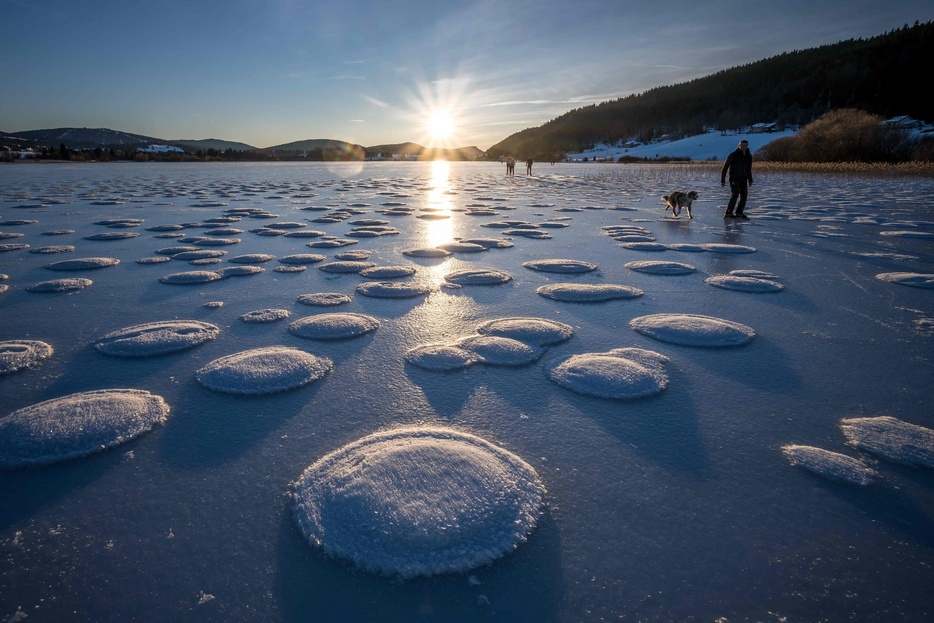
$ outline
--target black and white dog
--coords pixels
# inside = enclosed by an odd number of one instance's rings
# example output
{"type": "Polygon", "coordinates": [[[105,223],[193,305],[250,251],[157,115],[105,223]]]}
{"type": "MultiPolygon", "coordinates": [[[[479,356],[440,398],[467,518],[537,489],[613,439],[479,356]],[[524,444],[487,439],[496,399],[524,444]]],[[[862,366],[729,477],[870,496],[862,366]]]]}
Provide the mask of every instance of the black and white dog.
{"type": "Polygon", "coordinates": [[[674,216],[677,217],[680,215],[682,208],[685,208],[690,218],[693,218],[691,211],[692,204],[698,197],[698,193],[694,191],[685,192],[683,191],[675,191],[667,195],[661,197],[666,203],[666,211],[670,208],[674,216]]]}

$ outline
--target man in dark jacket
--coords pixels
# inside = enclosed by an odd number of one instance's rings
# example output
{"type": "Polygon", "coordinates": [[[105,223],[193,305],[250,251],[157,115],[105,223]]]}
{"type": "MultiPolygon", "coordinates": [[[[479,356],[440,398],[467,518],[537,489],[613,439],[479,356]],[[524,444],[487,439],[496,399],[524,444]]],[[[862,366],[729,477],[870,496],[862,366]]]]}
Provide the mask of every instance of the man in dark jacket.
{"type": "Polygon", "coordinates": [[[739,144],[736,150],[729,154],[721,171],[721,186],[725,185],[726,175],[729,170],[729,180],[731,192],[731,196],[725,213],[724,218],[736,218],[749,219],[744,213],[744,209],[748,194],[748,186],[753,183],[752,168],[752,156],[748,147],[748,141],[744,139],[739,144]]]}

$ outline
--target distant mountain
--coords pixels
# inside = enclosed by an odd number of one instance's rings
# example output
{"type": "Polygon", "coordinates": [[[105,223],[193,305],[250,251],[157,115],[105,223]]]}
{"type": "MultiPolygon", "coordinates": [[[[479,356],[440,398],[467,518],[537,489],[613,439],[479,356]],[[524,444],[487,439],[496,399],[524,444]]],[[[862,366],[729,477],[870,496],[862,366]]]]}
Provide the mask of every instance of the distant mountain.
{"type": "Polygon", "coordinates": [[[178,146],[186,149],[195,151],[200,150],[205,151],[212,149],[222,152],[231,149],[235,151],[257,151],[257,148],[241,142],[230,141],[219,139],[210,138],[208,139],[179,139],[167,141],[168,144],[178,146]]]}
{"type": "Polygon", "coordinates": [[[506,155],[546,159],[565,152],[581,152],[599,143],[612,144],[632,139],[645,143],[662,138],[674,139],[703,133],[706,128],[729,129],[744,128],[760,122],[777,122],[779,126],[800,127],[834,109],[855,108],[887,118],[905,114],[924,121],[934,121],[934,99],[921,95],[920,84],[930,72],[930,59],[934,58],[934,22],[928,22],[867,39],[855,39],[805,50],[789,52],[673,86],[656,87],[644,93],[573,110],[545,124],[513,134],[487,150],[491,159],[506,155]]]}
{"type": "Polygon", "coordinates": [[[358,145],[339,140],[327,139],[307,139],[265,148],[264,151],[271,153],[304,152],[308,151],[329,149],[336,150],[356,151],[358,150],[362,152],[363,146],[358,145]]]}
{"type": "Polygon", "coordinates": [[[8,133],[7,137],[24,141],[26,146],[42,146],[57,147],[61,144],[65,144],[67,148],[75,150],[79,149],[110,148],[133,149],[154,144],[165,144],[166,140],[157,138],[134,134],[103,128],[54,128],[56,129],[33,130],[8,133]]]}

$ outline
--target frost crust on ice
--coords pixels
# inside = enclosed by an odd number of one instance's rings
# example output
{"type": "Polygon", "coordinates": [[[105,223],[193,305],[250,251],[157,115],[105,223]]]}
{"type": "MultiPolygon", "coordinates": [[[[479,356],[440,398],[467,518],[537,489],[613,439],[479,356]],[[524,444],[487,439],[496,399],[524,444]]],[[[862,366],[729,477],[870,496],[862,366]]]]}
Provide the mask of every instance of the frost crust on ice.
{"type": "Polygon", "coordinates": [[[58,271],[74,271],[104,268],[116,265],[120,263],[119,259],[107,257],[91,257],[87,258],[78,258],[58,261],[45,265],[46,269],[58,271]]]}
{"type": "Polygon", "coordinates": [[[362,295],[377,298],[410,298],[427,295],[430,291],[429,287],[421,284],[409,282],[379,282],[371,281],[359,284],[355,290],[362,295]]]}
{"type": "Polygon", "coordinates": [[[311,294],[305,294],[301,295],[297,298],[297,302],[305,305],[314,306],[336,306],[348,303],[352,300],[349,296],[339,293],[315,293],[311,294]]]}
{"type": "Polygon", "coordinates": [[[467,269],[445,274],[444,279],[449,282],[460,285],[493,285],[502,284],[512,280],[512,275],[505,271],[493,269],[467,269]]]}
{"type": "Polygon", "coordinates": [[[453,344],[427,344],[415,347],[407,351],[404,355],[404,360],[411,364],[424,369],[439,371],[445,371],[465,368],[479,361],[478,355],[453,344]]]}
{"type": "Polygon", "coordinates": [[[534,469],[519,457],[475,435],[445,428],[407,427],[375,433],[332,452],[308,467],[293,485],[293,516],[308,542],[334,557],[348,560],[367,571],[409,577],[468,571],[513,551],[535,527],[546,490],[534,469]]]}
{"type": "Polygon", "coordinates": [[[511,317],[487,321],[478,325],[476,330],[479,334],[497,336],[512,339],[539,347],[556,344],[570,339],[574,332],[573,328],[569,325],[555,321],[542,318],[524,317],[511,317]]]}
{"type": "Polygon", "coordinates": [[[0,468],[14,468],[52,463],[85,456],[122,444],[150,430],[155,425],[164,422],[169,413],[169,407],[162,398],[143,390],[129,389],[111,389],[78,393],[46,401],[15,411],[0,421],[0,468]]]}
{"type": "Polygon", "coordinates": [[[876,278],[880,280],[901,285],[920,288],[934,288],[934,274],[926,273],[896,272],[886,273],[877,274],[876,278]]]}
{"type": "Polygon", "coordinates": [[[196,372],[196,380],[209,389],[219,392],[237,394],[263,394],[279,392],[303,386],[324,376],[334,366],[330,359],[314,355],[298,349],[287,347],[265,347],[239,352],[214,360],[196,372]]]}
{"type": "Polygon", "coordinates": [[[565,259],[544,259],[524,262],[523,266],[532,270],[544,272],[570,274],[591,272],[597,269],[597,265],[589,262],[565,259]]]}
{"type": "Polygon", "coordinates": [[[244,313],[239,317],[241,321],[249,323],[269,323],[278,321],[289,317],[290,313],[289,310],[268,308],[244,313]]]}
{"type": "Polygon", "coordinates": [[[755,293],[768,293],[779,292],[785,289],[783,285],[775,281],[758,277],[729,274],[730,275],[714,275],[704,280],[709,285],[724,289],[755,293]]]}
{"type": "Polygon", "coordinates": [[[697,270],[693,265],[671,261],[646,261],[635,261],[626,263],[624,266],[634,271],[652,274],[669,275],[681,275],[693,273],[697,270]]]}
{"type": "Polygon", "coordinates": [[[362,314],[350,313],[326,313],[302,318],[292,323],[289,327],[289,332],[296,336],[308,339],[331,340],[355,337],[374,331],[381,325],[376,318],[362,314]]]}
{"type": "Polygon", "coordinates": [[[934,430],[905,422],[889,415],[879,417],[841,419],[841,428],[849,444],[893,462],[907,465],[934,468],[934,430]]]}
{"type": "Polygon", "coordinates": [[[685,314],[655,314],[635,318],[630,321],[630,327],[638,332],[661,341],[680,345],[706,347],[726,347],[743,345],[752,340],[756,333],[752,328],[736,322],[708,316],[685,314]]]}
{"type": "Polygon", "coordinates": [[[621,348],[602,353],[589,353],[573,355],[547,372],[548,378],[559,385],[581,394],[612,399],[631,399],[645,397],[659,393],[667,387],[668,377],[665,368],[669,358],[656,352],[638,348],[621,348]]]}
{"type": "Polygon", "coordinates": [[[792,465],[799,466],[821,477],[831,480],[848,482],[853,484],[862,485],[869,484],[878,476],[877,472],[858,459],[812,446],[792,445],[782,446],[782,452],[792,465]]]}
{"type": "Polygon", "coordinates": [[[175,273],[163,276],[158,280],[162,283],[184,285],[205,283],[220,280],[222,275],[215,271],[203,271],[191,271],[175,273]]]}
{"type": "Polygon", "coordinates": [[[617,299],[627,299],[634,298],[644,295],[644,291],[635,287],[613,284],[592,284],[558,283],[539,287],[535,290],[539,295],[557,301],[582,303],[601,302],[617,299]]]}
{"type": "Polygon", "coordinates": [[[64,278],[39,282],[31,285],[26,288],[28,292],[38,292],[42,293],[55,292],[64,292],[68,291],[81,290],[89,287],[93,284],[92,280],[85,278],[64,278]]]}
{"type": "Polygon", "coordinates": [[[101,338],[95,343],[95,347],[104,354],[123,357],[144,357],[169,353],[187,349],[216,338],[220,330],[216,325],[194,320],[172,320],[140,324],[125,328],[109,333],[101,338]]]}
{"type": "Polygon", "coordinates": [[[9,374],[33,366],[52,355],[54,351],[51,345],[37,340],[10,340],[8,341],[0,341],[0,375],[9,374]]]}

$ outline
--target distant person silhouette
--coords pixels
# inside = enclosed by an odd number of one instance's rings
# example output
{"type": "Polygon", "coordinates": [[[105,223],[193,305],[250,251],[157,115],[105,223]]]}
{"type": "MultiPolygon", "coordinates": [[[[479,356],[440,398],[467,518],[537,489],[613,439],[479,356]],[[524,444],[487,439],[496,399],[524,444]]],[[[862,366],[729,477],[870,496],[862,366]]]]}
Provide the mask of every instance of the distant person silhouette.
{"type": "Polygon", "coordinates": [[[533,159],[529,158],[526,162],[526,169],[527,175],[531,175],[532,171],[533,159]]]}
{"type": "Polygon", "coordinates": [[[752,156],[748,147],[748,140],[742,139],[736,150],[729,154],[721,170],[721,186],[725,185],[726,177],[728,171],[731,195],[723,218],[735,218],[748,219],[749,217],[744,214],[744,210],[748,195],[748,186],[753,183],[752,168],[752,156]]]}
{"type": "Polygon", "coordinates": [[[508,157],[506,160],[506,169],[507,175],[514,175],[515,164],[516,162],[514,158],[508,157]]]}

